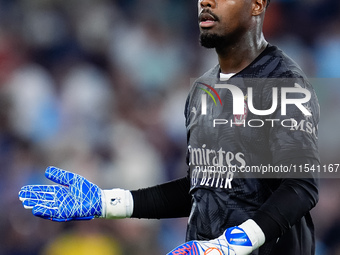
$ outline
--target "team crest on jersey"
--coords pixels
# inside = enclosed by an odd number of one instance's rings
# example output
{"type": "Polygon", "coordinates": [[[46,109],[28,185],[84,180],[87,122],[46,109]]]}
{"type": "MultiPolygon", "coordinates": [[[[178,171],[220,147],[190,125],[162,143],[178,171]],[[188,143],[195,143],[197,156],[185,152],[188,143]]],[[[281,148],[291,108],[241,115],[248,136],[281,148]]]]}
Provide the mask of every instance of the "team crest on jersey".
{"type": "Polygon", "coordinates": [[[247,99],[248,95],[247,95],[245,96],[244,97],[244,114],[240,115],[234,115],[234,121],[236,126],[239,126],[244,125],[248,114],[248,110],[247,99]]]}

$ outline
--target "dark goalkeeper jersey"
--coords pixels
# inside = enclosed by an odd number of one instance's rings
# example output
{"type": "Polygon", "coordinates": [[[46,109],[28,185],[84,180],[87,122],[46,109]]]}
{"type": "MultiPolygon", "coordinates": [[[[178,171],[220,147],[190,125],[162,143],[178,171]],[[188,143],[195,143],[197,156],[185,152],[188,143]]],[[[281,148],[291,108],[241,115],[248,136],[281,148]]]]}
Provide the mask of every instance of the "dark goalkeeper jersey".
{"type": "Polygon", "coordinates": [[[270,46],[246,68],[226,81],[219,80],[220,67],[216,66],[194,82],[188,97],[185,111],[188,142],[188,153],[187,158],[190,169],[190,191],[193,201],[188,225],[187,240],[207,240],[220,236],[227,228],[240,224],[250,218],[261,218],[265,215],[278,223],[285,232],[276,245],[281,250],[270,253],[277,239],[267,243],[253,254],[297,254],[312,254],[314,249],[313,225],[308,211],[315,205],[317,198],[316,180],[312,174],[301,173],[299,167],[307,162],[315,167],[319,162],[317,139],[317,127],[319,119],[319,105],[314,91],[297,65],[274,46],[270,46]],[[297,199],[288,192],[295,189],[294,185],[304,191],[299,198],[306,206],[291,208],[289,204],[291,199],[297,199]],[[241,105],[243,109],[242,114],[234,114],[235,109],[241,105]],[[297,211],[291,214],[289,210],[297,211]],[[280,245],[281,239],[284,245],[280,245]]]}
{"type": "Polygon", "coordinates": [[[251,254],[269,255],[305,255],[314,254],[314,230],[309,211],[316,205],[318,198],[317,179],[312,171],[300,171],[305,164],[310,168],[319,164],[318,148],[317,144],[319,115],[319,107],[315,92],[298,66],[275,46],[268,46],[249,66],[226,81],[219,80],[220,68],[216,66],[194,82],[187,100],[185,110],[188,148],[187,161],[189,168],[188,175],[183,178],[149,188],[132,191],[134,202],[134,209],[132,217],[143,218],[167,218],[189,216],[187,232],[187,240],[210,240],[218,237],[229,227],[236,226],[251,218],[258,224],[265,234],[266,240],[265,244],[251,254]]]}

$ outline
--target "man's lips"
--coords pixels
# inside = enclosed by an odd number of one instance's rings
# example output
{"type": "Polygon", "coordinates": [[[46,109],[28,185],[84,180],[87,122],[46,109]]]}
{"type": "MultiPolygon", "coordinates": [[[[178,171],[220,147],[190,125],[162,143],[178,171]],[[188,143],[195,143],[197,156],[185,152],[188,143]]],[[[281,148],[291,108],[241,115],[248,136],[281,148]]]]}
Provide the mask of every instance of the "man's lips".
{"type": "Polygon", "coordinates": [[[219,21],[218,20],[218,19],[214,14],[206,12],[201,12],[198,18],[199,22],[199,26],[202,28],[208,28],[214,26],[215,22],[219,21]]]}

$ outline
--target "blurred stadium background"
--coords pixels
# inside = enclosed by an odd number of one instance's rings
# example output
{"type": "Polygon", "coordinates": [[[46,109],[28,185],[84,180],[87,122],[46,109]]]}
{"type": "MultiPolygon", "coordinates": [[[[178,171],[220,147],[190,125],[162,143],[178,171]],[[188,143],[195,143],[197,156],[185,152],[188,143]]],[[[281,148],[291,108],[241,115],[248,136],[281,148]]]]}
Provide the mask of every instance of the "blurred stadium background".
{"type": "MultiPolygon", "coordinates": [[[[43,174],[47,165],[54,165],[83,175],[103,188],[118,187],[132,189],[148,186],[182,176],[186,173],[185,159],[186,142],[183,112],[185,100],[190,84],[190,78],[197,77],[217,62],[214,51],[201,48],[198,42],[197,1],[176,0],[0,0],[0,255],[85,255],[89,254],[110,255],[156,255],[163,254],[184,241],[186,219],[152,220],[138,220],[132,219],[111,221],[97,220],[86,222],[55,223],[34,218],[29,210],[24,210],[17,196],[20,187],[27,184],[48,183],[43,174]]],[[[265,35],[270,42],[279,46],[297,61],[310,78],[337,78],[340,74],[340,0],[272,0],[267,15],[265,26],[265,35]]],[[[318,255],[331,255],[340,254],[340,179],[322,179],[319,205],[313,210],[316,228],[318,255]]],[[[340,124],[340,85],[317,84],[316,88],[323,111],[320,127],[320,146],[323,163],[340,163],[340,142],[338,131],[340,124]]]]}

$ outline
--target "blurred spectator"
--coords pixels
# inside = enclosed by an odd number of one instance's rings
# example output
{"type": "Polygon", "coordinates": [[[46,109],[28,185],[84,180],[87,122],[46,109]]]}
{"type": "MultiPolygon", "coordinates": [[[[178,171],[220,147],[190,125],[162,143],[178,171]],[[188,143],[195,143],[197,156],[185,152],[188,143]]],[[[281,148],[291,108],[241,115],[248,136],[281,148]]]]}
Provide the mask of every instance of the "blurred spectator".
{"type": "Polygon", "coordinates": [[[28,63],[21,66],[13,72],[12,77],[5,86],[12,105],[10,116],[10,124],[15,133],[21,137],[35,142],[39,142],[52,136],[57,132],[59,123],[58,119],[57,100],[53,81],[49,73],[41,67],[32,63],[28,63]]]}

